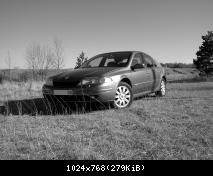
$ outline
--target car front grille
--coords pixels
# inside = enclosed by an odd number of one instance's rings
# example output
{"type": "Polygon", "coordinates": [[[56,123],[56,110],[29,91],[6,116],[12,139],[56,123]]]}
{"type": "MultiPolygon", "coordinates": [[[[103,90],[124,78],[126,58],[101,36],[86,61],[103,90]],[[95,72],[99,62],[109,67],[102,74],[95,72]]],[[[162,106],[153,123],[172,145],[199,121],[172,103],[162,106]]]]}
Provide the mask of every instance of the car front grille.
{"type": "Polygon", "coordinates": [[[56,82],[53,82],[54,87],[57,88],[76,88],[80,81],[76,81],[64,82],[54,81],[56,82]]]}

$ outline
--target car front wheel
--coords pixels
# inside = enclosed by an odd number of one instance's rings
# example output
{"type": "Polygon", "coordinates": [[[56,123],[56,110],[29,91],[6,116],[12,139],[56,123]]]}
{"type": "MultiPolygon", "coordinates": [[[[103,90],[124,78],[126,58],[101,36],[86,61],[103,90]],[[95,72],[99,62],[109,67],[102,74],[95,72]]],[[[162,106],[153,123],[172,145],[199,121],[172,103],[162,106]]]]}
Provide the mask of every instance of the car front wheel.
{"type": "Polygon", "coordinates": [[[130,106],[133,100],[133,97],[132,90],[129,84],[125,83],[126,82],[121,82],[118,86],[116,90],[115,96],[114,103],[113,103],[115,108],[120,109],[125,108],[130,106]]]}

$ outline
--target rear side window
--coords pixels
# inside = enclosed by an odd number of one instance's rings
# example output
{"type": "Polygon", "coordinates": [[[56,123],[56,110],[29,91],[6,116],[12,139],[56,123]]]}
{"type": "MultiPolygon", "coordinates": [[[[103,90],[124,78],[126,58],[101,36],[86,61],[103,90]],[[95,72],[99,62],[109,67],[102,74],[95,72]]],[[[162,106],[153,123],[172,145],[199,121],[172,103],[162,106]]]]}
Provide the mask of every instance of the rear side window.
{"type": "Polygon", "coordinates": [[[133,58],[131,66],[139,65],[138,66],[138,68],[144,68],[144,62],[143,57],[140,53],[136,53],[138,54],[135,54],[134,58],[133,58]]]}
{"type": "Polygon", "coordinates": [[[156,67],[157,66],[153,59],[148,55],[144,54],[144,61],[147,68],[149,68],[156,67]]]}
{"type": "Polygon", "coordinates": [[[161,65],[158,61],[153,59],[156,65],[156,67],[161,67],[161,65]]]}

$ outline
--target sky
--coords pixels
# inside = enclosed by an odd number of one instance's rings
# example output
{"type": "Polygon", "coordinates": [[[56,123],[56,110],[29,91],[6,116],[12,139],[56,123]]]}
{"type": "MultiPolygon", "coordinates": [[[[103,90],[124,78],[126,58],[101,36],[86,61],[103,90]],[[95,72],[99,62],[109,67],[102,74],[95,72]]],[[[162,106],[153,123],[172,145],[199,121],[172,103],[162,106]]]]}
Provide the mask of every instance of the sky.
{"type": "Polygon", "coordinates": [[[213,14],[213,0],[0,0],[0,68],[8,68],[5,59],[9,50],[12,60],[12,67],[26,68],[26,49],[32,42],[36,42],[45,45],[51,46],[54,38],[60,39],[63,43],[65,59],[65,68],[72,68],[75,66],[76,58],[83,50],[89,58],[95,55],[106,52],[115,51],[133,50],[142,51],[152,56],[162,63],[171,62],[175,62],[192,63],[192,59],[196,57],[196,52],[202,42],[201,36],[206,34],[208,30],[213,30],[213,24],[212,20],[213,14]]]}

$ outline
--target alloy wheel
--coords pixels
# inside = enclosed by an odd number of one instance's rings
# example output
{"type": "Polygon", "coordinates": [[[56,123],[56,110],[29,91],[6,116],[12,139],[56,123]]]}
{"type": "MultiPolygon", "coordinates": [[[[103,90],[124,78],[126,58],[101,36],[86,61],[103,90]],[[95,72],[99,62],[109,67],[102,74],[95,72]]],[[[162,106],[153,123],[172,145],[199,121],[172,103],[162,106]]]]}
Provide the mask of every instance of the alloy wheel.
{"type": "Polygon", "coordinates": [[[127,87],[123,85],[119,86],[118,86],[116,91],[115,98],[114,102],[117,107],[120,108],[124,108],[128,106],[131,101],[131,93],[128,87],[127,87]]]}

